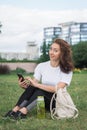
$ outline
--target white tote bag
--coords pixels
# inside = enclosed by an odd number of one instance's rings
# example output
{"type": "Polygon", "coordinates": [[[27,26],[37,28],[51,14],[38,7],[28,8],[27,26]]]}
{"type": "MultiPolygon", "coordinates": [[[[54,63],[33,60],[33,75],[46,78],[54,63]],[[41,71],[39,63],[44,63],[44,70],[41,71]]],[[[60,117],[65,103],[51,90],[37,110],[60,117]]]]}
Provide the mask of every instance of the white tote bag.
{"type": "Polygon", "coordinates": [[[67,91],[67,90],[60,88],[60,90],[59,88],[55,94],[54,92],[52,99],[51,98],[50,109],[52,119],[57,119],[72,118],[76,118],[78,115],[78,111],[74,104],[74,103],[70,95],[67,91]],[[55,108],[52,108],[52,104],[55,99],[56,105],[55,103],[55,108]]]}

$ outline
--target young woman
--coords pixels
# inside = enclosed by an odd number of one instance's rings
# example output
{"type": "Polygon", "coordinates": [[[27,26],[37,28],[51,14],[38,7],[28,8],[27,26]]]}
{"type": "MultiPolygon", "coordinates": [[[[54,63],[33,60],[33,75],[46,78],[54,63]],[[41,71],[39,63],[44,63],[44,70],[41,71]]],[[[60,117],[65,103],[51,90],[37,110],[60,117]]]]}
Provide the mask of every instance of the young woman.
{"type": "MultiPolygon", "coordinates": [[[[19,85],[23,88],[25,88],[25,90],[21,96],[20,97],[17,103],[14,108],[7,113],[6,113],[5,117],[10,116],[8,117],[12,117],[15,119],[21,118],[25,118],[28,112],[29,111],[36,105],[37,101],[37,96],[44,96],[45,102],[45,106],[48,111],[50,108],[50,102],[53,94],[56,90],[56,85],[58,90],[58,88],[64,88],[65,90],[68,85],[69,87],[72,77],[73,68],[72,55],[70,45],[65,41],[61,39],[55,39],[51,45],[49,50],[49,54],[50,60],[46,62],[42,63],[41,63],[38,65],[37,66],[34,73],[34,77],[33,79],[30,77],[26,77],[24,81],[22,83],[20,78],[19,83],[19,85]],[[30,85],[28,86],[26,81],[30,81],[30,85]]],[[[54,102],[53,106],[53,108],[55,104],[54,102]]]]}

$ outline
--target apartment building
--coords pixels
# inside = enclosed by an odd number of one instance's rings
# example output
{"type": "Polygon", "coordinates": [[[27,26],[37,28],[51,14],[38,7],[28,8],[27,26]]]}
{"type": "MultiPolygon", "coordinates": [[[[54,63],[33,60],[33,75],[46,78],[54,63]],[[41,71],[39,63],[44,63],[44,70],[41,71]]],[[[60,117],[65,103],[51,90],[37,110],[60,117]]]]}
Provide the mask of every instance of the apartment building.
{"type": "Polygon", "coordinates": [[[44,42],[47,44],[51,44],[53,40],[54,39],[61,36],[62,31],[61,27],[46,27],[48,28],[44,28],[44,42]]]}
{"type": "Polygon", "coordinates": [[[74,44],[78,44],[76,43],[83,41],[87,41],[87,23],[82,23],[72,22],[68,22],[66,23],[62,23],[60,24],[62,29],[62,38],[72,45],[74,44]]]}
{"type": "Polygon", "coordinates": [[[61,38],[65,40],[70,44],[73,45],[73,44],[77,44],[79,42],[83,41],[87,41],[87,23],[85,22],[81,23],[75,22],[68,22],[64,23],[57,24],[59,25],[56,27],[50,27],[44,28],[44,40],[46,43],[46,44],[50,43],[49,44],[53,42],[51,41],[55,38],[61,38]]]}

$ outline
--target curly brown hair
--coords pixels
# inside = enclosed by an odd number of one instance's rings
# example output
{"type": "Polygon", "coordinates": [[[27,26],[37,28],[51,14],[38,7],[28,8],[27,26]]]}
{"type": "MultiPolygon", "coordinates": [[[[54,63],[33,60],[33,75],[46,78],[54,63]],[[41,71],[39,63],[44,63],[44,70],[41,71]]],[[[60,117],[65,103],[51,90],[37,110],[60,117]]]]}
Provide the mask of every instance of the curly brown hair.
{"type": "Polygon", "coordinates": [[[53,43],[55,43],[59,45],[60,45],[61,52],[60,61],[60,67],[63,72],[68,73],[74,69],[74,67],[72,57],[72,53],[70,45],[64,40],[62,39],[54,39],[53,43]]]}

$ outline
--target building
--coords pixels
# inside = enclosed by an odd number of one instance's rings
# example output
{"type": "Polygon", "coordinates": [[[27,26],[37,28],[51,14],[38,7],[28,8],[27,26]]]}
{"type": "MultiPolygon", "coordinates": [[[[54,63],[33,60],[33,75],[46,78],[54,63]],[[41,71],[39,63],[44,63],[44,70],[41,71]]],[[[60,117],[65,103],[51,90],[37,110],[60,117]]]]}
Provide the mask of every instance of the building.
{"type": "Polygon", "coordinates": [[[69,22],[65,23],[58,24],[61,25],[62,31],[62,38],[72,45],[74,44],[78,44],[76,43],[83,41],[87,41],[87,23],[83,23],[73,22],[69,22]]]}
{"type": "Polygon", "coordinates": [[[12,60],[24,60],[25,59],[30,60],[34,60],[38,58],[39,56],[39,49],[37,45],[37,44],[34,43],[36,42],[28,42],[26,49],[26,52],[17,52],[19,53],[15,52],[0,52],[0,57],[1,59],[12,60]]]}
{"type": "Polygon", "coordinates": [[[35,42],[36,41],[29,41],[28,43],[27,41],[27,46],[26,50],[27,54],[31,55],[30,56],[30,60],[39,58],[39,48],[35,42]]]}
{"type": "Polygon", "coordinates": [[[62,33],[61,27],[46,27],[48,28],[44,28],[44,42],[47,44],[51,44],[53,40],[54,39],[61,36],[61,31],[62,33]]]}
{"type": "Polygon", "coordinates": [[[30,60],[30,55],[27,53],[23,53],[19,52],[21,53],[11,52],[0,52],[0,56],[2,59],[11,60],[21,60],[25,59],[30,60]]]}
{"type": "Polygon", "coordinates": [[[79,42],[83,41],[87,41],[87,23],[83,23],[73,22],[65,22],[67,23],[62,23],[58,24],[58,27],[50,27],[44,28],[44,42],[45,40],[46,44],[48,44],[52,43],[53,39],[56,38],[61,38],[65,40],[72,45],[77,44],[79,42]]]}

